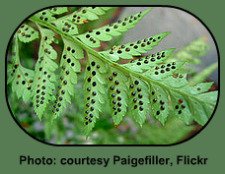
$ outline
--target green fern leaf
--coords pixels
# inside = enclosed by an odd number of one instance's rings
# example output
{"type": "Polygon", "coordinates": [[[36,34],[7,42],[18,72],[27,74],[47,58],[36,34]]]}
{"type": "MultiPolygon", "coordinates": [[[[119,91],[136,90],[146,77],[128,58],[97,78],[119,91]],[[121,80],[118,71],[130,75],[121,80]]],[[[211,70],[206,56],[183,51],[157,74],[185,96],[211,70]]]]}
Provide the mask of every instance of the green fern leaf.
{"type": "Polygon", "coordinates": [[[66,13],[68,11],[67,7],[52,7],[54,8],[47,9],[37,13],[33,16],[31,17],[34,19],[45,22],[50,22],[56,20],[56,17],[54,16],[59,15],[66,13]]]}
{"type": "MultiPolygon", "coordinates": [[[[159,69],[159,67],[163,62],[171,56],[174,50],[175,49],[169,49],[164,51],[163,51],[143,57],[140,58],[135,60],[131,60],[130,63],[124,64],[123,66],[137,72],[143,72],[147,70],[152,71],[155,69],[153,68],[159,69]],[[157,66],[158,68],[156,68],[157,66]]],[[[170,70],[170,66],[169,68],[170,64],[168,67],[166,70],[170,70]]]]}
{"type": "Polygon", "coordinates": [[[84,57],[83,51],[80,47],[75,45],[74,43],[67,41],[64,38],[64,48],[61,59],[60,64],[61,72],[60,77],[60,81],[59,90],[57,95],[57,99],[55,103],[53,113],[54,111],[54,118],[56,118],[62,114],[63,112],[71,102],[71,97],[75,95],[75,90],[74,86],[77,82],[77,73],[81,71],[81,66],[78,60],[84,57]]]}
{"type": "Polygon", "coordinates": [[[134,55],[135,56],[140,56],[145,53],[146,53],[151,50],[152,50],[153,47],[158,45],[169,33],[167,32],[156,35],[152,36],[153,37],[143,39],[136,42],[129,43],[122,45],[113,47],[111,50],[102,51],[101,54],[102,54],[110,59],[110,60],[115,61],[119,60],[119,58],[128,59],[132,59],[134,55]]]}
{"type": "Polygon", "coordinates": [[[21,25],[17,32],[17,35],[20,41],[26,43],[34,40],[38,38],[39,36],[37,31],[30,26],[24,23],[24,24],[21,25]]]}
{"type": "Polygon", "coordinates": [[[11,59],[11,63],[9,67],[8,68],[8,79],[7,83],[10,84],[11,82],[12,86],[12,92],[14,92],[16,94],[18,98],[22,98],[24,100],[22,101],[28,102],[31,98],[31,88],[33,81],[34,74],[33,70],[28,69],[23,67],[20,63],[19,52],[19,47],[18,40],[17,36],[15,36],[12,49],[12,53],[13,55],[11,59]]]}
{"type": "Polygon", "coordinates": [[[41,40],[39,50],[39,57],[37,62],[35,66],[35,73],[33,87],[32,85],[33,101],[34,109],[36,113],[40,119],[42,118],[49,103],[50,102],[55,100],[55,96],[53,94],[54,89],[55,91],[55,86],[54,84],[56,80],[56,76],[54,72],[58,67],[58,65],[53,61],[57,58],[57,54],[56,52],[50,44],[54,41],[54,33],[50,30],[39,27],[39,28],[41,35],[41,40]]]}
{"type": "Polygon", "coordinates": [[[105,103],[107,99],[106,92],[106,87],[105,74],[107,71],[107,67],[103,62],[99,60],[94,56],[90,54],[86,70],[85,77],[84,92],[84,96],[86,101],[85,106],[85,117],[84,115],[85,123],[85,129],[84,131],[86,135],[90,133],[90,132],[93,128],[99,116],[102,111],[103,106],[105,103]]]}
{"type": "Polygon", "coordinates": [[[80,25],[88,22],[91,21],[99,19],[98,15],[104,15],[106,11],[110,10],[112,8],[108,7],[85,7],[87,8],[83,8],[78,11],[76,11],[73,13],[53,21],[53,24],[62,32],[68,34],[72,36],[78,34],[78,30],[77,25],[80,25]]]}
{"type": "Polygon", "coordinates": [[[150,9],[144,11],[118,21],[118,22],[108,25],[102,27],[98,29],[96,29],[80,35],[76,37],[82,41],[82,42],[91,47],[94,48],[100,47],[100,41],[107,41],[111,40],[113,36],[118,36],[130,29],[134,27],[150,10],[150,9]]]}

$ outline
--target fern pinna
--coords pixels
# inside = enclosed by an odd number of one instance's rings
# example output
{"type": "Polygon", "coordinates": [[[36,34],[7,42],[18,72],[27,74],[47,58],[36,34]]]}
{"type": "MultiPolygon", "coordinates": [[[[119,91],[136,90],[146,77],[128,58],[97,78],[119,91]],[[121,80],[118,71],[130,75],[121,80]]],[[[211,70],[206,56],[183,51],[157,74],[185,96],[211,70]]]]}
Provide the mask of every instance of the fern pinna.
{"type": "Polygon", "coordinates": [[[31,17],[19,27],[13,38],[11,63],[8,66],[8,84],[10,84],[14,93],[20,98],[26,102],[31,101],[35,112],[39,118],[48,120],[50,124],[54,124],[53,120],[62,116],[71,103],[71,98],[82,91],[75,91],[75,86],[77,83],[77,75],[83,71],[80,63],[82,59],[87,58],[87,65],[84,71],[85,75],[84,80],[83,91],[85,98],[83,115],[85,134],[88,135],[95,125],[99,117],[103,115],[103,110],[105,105],[109,104],[111,109],[111,114],[115,125],[119,125],[125,116],[131,116],[135,121],[141,125],[145,122],[147,115],[154,117],[164,125],[169,116],[174,116],[182,120],[188,124],[194,121],[201,125],[205,124],[211,115],[217,99],[217,92],[208,92],[213,83],[202,83],[191,86],[187,79],[187,75],[182,68],[185,62],[179,61],[171,62],[169,58],[173,57],[174,48],[164,50],[147,55],[145,54],[151,50],[161,42],[169,33],[165,32],[133,42],[114,46],[111,49],[103,51],[97,51],[103,41],[109,41],[134,27],[151,9],[146,10],[130,16],[111,24],[83,33],[79,33],[79,29],[85,24],[91,21],[98,20],[99,16],[103,15],[114,7],[84,7],[70,13],[66,7],[56,7],[55,8],[47,9],[37,13],[31,17]],[[40,40],[38,51],[38,58],[33,70],[24,67],[20,62],[20,47],[22,43],[32,42],[37,39],[40,40]],[[63,48],[62,53],[56,50],[53,45],[62,44],[63,48]]]}

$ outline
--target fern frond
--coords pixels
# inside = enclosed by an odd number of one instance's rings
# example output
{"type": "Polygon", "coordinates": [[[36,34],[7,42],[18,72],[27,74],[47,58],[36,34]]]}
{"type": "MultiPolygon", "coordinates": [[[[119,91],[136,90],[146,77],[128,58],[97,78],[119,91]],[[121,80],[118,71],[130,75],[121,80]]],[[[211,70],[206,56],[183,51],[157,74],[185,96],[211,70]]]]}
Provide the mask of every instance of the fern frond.
{"type": "Polygon", "coordinates": [[[41,39],[40,43],[38,56],[38,60],[35,66],[35,73],[33,87],[32,85],[33,101],[34,109],[36,113],[40,119],[42,118],[49,103],[50,102],[55,100],[55,95],[54,97],[53,93],[55,89],[56,76],[54,72],[58,67],[54,60],[57,58],[57,53],[50,44],[54,41],[54,32],[48,29],[46,29],[39,27],[39,28],[41,35],[41,39]]]}
{"type": "Polygon", "coordinates": [[[106,92],[107,94],[106,87],[105,74],[107,71],[107,65],[106,65],[101,61],[93,55],[89,54],[89,58],[85,74],[84,93],[84,97],[86,101],[85,106],[85,114],[84,118],[85,122],[85,131],[84,129],[85,134],[89,134],[90,132],[93,128],[96,122],[97,118],[99,118],[99,114],[101,113],[105,103],[107,99],[106,92]]]}
{"type": "Polygon", "coordinates": [[[100,53],[102,54],[110,59],[110,60],[115,61],[119,60],[120,58],[125,59],[132,59],[134,55],[135,56],[140,56],[145,53],[146,53],[151,50],[152,50],[152,48],[158,45],[169,33],[167,32],[156,35],[134,42],[118,46],[115,46],[109,50],[103,51],[100,53]]]}
{"type": "Polygon", "coordinates": [[[106,14],[104,13],[112,8],[110,7],[84,7],[86,8],[82,8],[78,11],[76,11],[71,14],[67,15],[52,22],[52,24],[56,26],[61,32],[68,34],[72,36],[78,34],[78,25],[79,25],[90,22],[91,21],[99,19],[99,17],[98,16],[106,14]]]}
{"type": "Polygon", "coordinates": [[[76,37],[80,39],[82,42],[90,47],[95,48],[100,47],[100,41],[110,41],[114,36],[118,36],[130,29],[134,27],[150,10],[151,9],[148,9],[146,10],[130,16],[118,21],[118,22],[104,26],[98,29],[96,29],[92,31],[87,32],[76,37]]]}
{"type": "Polygon", "coordinates": [[[63,39],[64,43],[64,48],[61,59],[60,64],[61,71],[60,74],[60,80],[59,89],[57,95],[57,99],[55,102],[53,111],[54,115],[54,118],[56,118],[62,114],[63,112],[71,102],[71,97],[75,95],[75,90],[74,86],[77,82],[77,73],[81,71],[81,66],[79,60],[80,59],[84,57],[83,50],[78,46],[70,42],[63,39]]]}
{"type": "Polygon", "coordinates": [[[25,43],[30,42],[38,38],[39,36],[37,31],[30,26],[24,23],[24,24],[21,25],[17,32],[17,35],[20,41],[25,43]]]}
{"type": "Polygon", "coordinates": [[[12,54],[11,63],[9,67],[8,68],[8,76],[7,83],[12,85],[12,92],[13,92],[18,96],[16,97],[21,98],[24,100],[22,101],[28,102],[31,98],[31,87],[33,82],[34,72],[34,71],[23,67],[20,62],[19,51],[19,45],[17,35],[15,35],[13,44],[12,49],[12,54]]]}
{"type": "Polygon", "coordinates": [[[56,17],[54,16],[59,15],[66,13],[68,11],[67,7],[52,7],[54,8],[47,9],[37,13],[33,16],[31,17],[33,18],[40,21],[49,22],[56,20],[56,17]]]}

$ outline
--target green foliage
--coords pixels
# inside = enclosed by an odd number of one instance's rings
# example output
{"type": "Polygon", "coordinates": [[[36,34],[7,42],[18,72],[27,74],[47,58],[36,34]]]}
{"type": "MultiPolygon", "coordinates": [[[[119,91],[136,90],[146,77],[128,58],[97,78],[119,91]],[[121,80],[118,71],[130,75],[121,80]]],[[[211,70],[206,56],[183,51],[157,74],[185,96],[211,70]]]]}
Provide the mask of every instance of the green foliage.
{"type": "Polygon", "coordinates": [[[32,28],[25,24],[25,30],[19,29],[16,35],[13,44],[13,48],[15,53],[12,57],[12,63],[8,68],[8,82],[12,87],[12,91],[25,101],[32,101],[34,110],[37,116],[46,122],[46,133],[50,135],[49,131],[55,127],[57,120],[65,113],[73,98],[83,92],[84,103],[77,101],[76,105],[84,105],[83,112],[84,134],[88,135],[98,122],[98,120],[105,112],[106,107],[110,108],[110,114],[115,125],[119,125],[125,116],[130,116],[142,127],[149,115],[164,125],[170,117],[179,118],[187,124],[190,124],[193,120],[203,126],[208,120],[211,115],[215,105],[217,97],[217,92],[208,92],[212,84],[210,83],[202,83],[191,86],[188,82],[186,76],[182,68],[185,62],[174,60],[172,57],[174,49],[169,49],[156,52],[147,56],[145,54],[160,43],[169,33],[165,32],[140,40],[134,42],[112,47],[110,50],[102,51],[97,51],[92,48],[97,48],[101,46],[102,41],[110,41],[113,37],[118,36],[134,27],[150,10],[146,10],[109,25],[104,26],[94,30],[82,33],[79,32],[79,27],[90,21],[96,20],[110,9],[109,7],[85,7],[68,14],[67,8],[55,8],[42,11],[36,14],[29,19],[32,23],[36,27],[32,28]],[[33,71],[25,68],[20,64],[19,47],[18,39],[22,42],[30,42],[40,37],[40,42],[38,52],[38,58],[33,71]],[[78,91],[76,89],[78,74],[83,74],[85,68],[83,89],[78,91]],[[63,51],[55,49],[61,44],[63,45],[63,51]],[[121,64],[122,59],[128,59],[121,64]],[[20,34],[19,30],[25,33],[26,34],[20,34]],[[62,42],[55,42],[56,39],[62,42]],[[86,68],[82,67],[86,63],[86,68]]]}

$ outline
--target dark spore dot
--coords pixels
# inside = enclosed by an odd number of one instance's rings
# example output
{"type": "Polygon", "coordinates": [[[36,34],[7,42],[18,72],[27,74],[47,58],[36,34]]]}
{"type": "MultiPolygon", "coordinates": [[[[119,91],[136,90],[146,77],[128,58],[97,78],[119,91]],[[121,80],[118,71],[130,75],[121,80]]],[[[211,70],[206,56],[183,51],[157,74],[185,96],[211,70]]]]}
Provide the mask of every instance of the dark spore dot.
{"type": "Polygon", "coordinates": [[[163,70],[161,70],[160,73],[165,73],[165,71],[163,70]]]}
{"type": "Polygon", "coordinates": [[[94,104],[95,102],[94,98],[93,100],[92,98],[91,103],[94,104]]]}
{"type": "Polygon", "coordinates": [[[114,115],[117,115],[117,112],[114,112],[114,115]]]}
{"type": "Polygon", "coordinates": [[[155,75],[158,75],[160,73],[157,71],[155,71],[155,75]]]}
{"type": "Polygon", "coordinates": [[[89,112],[90,111],[86,110],[85,113],[88,114],[89,112]]]}
{"type": "Polygon", "coordinates": [[[130,51],[130,48],[126,48],[125,51],[128,52],[130,51]]]}
{"type": "Polygon", "coordinates": [[[43,95],[45,95],[45,92],[40,93],[43,95]]]}
{"type": "Polygon", "coordinates": [[[138,47],[139,46],[135,45],[134,48],[137,49],[138,47]]]}
{"type": "Polygon", "coordinates": [[[74,66],[76,64],[72,63],[71,62],[71,66],[74,66]]]}
{"type": "Polygon", "coordinates": [[[112,95],[111,93],[111,97],[115,98],[113,97],[117,96],[113,93],[112,95]]]}
{"type": "Polygon", "coordinates": [[[97,85],[95,81],[94,83],[93,81],[92,86],[96,86],[97,85]]]}
{"type": "Polygon", "coordinates": [[[111,77],[110,75],[109,80],[112,81],[113,79],[112,75],[111,77]]]}
{"type": "Polygon", "coordinates": [[[139,103],[141,105],[143,105],[143,101],[140,100],[139,103]]]}
{"type": "Polygon", "coordinates": [[[183,101],[184,100],[180,99],[178,100],[179,104],[183,103],[183,101]]]}
{"type": "Polygon", "coordinates": [[[156,115],[159,115],[160,113],[160,111],[158,111],[157,110],[156,115]]]}
{"type": "Polygon", "coordinates": [[[98,70],[100,67],[100,65],[95,66],[97,67],[98,70]]]}
{"type": "Polygon", "coordinates": [[[116,90],[117,94],[120,94],[122,92],[118,89],[116,90]]]}
{"type": "Polygon", "coordinates": [[[116,101],[114,100],[111,102],[114,104],[116,104],[116,101]]]}
{"type": "Polygon", "coordinates": [[[121,97],[117,97],[117,100],[120,101],[123,99],[121,97]]]}
{"type": "Polygon", "coordinates": [[[44,71],[44,75],[48,74],[46,73],[48,72],[44,71]]]}
{"type": "Polygon", "coordinates": [[[60,96],[59,99],[61,101],[64,99],[60,96]]]}
{"type": "Polygon", "coordinates": [[[167,64],[167,67],[170,67],[171,65],[172,64],[167,64]]]}
{"type": "Polygon", "coordinates": [[[181,114],[182,112],[182,110],[180,110],[179,109],[178,114],[181,114]]]}
{"type": "Polygon", "coordinates": [[[166,71],[170,71],[170,68],[166,68],[166,71]]]}
{"type": "Polygon", "coordinates": [[[116,25],[114,25],[113,28],[116,29],[119,27],[116,25]]]}
{"type": "Polygon", "coordinates": [[[95,66],[96,63],[93,61],[91,63],[92,66],[95,66]]]}
{"type": "Polygon", "coordinates": [[[67,83],[67,81],[65,80],[63,82],[65,86],[67,83]]]}
{"type": "Polygon", "coordinates": [[[90,38],[90,35],[88,34],[87,33],[86,38],[90,38]]]}
{"type": "Polygon", "coordinates": [[[41,67],[40,66],[39,71],[42,71],[43,68],[41,67]]]}
{"type": "Polygon", "coordinates": [[[138,94],[138,98],[142,98],[144,96],[142,94],[138,94]]]}
{"type": "Polygon", "coordinates": [[[148,60],[145,60],[144,63],[147,64],[148,64],[148,60]]]}
{"type": "Polygon", "coordinates": [[[90,100],[90,97],[87,97],[87,100],[90,100]]]}
{"type": "Polygon", "coordinates": [[[41,90],[37,90],[36,93],[39,93],[40,91],[41,90]]]}
{"type": "Polygon", "coordinates": [[[115,52],[111,51],[108,53],[112,54],[115,52]]]}
{"type": "Polygon", "coordinates": [[[118,50],[117,53],[120,54],[123,52],[120,50],[118,50]]]}
{"type": "Polygon", "coordinates": [[[117,76],[117,73],[115,72],[113,72],[113,76],[117,76]]]}
{"type": "Polygon", "coordinates": [[[136,92],[134,91],[130,94],[133,96],[137,95],[136,94],[136,92]]]}
{"type": "Polygon", "coordinates": [[[96,35],[100,35],[100,32],[98,31],[97,30],[96,35]]]}
{"type": "Polygon", "coordinates": [[[137,62],[137,65],[140,66],[142,64],[139,62],[137,62]]]}
{"type": "Polygon", "coordinates": [[[22,81],[23,86],[26,82],[24,81],[22,81]]]}
{"type": "Polygon", "coordinates": [[[116,106],[113,106],[113,110],[116,110],[116,106]]]}
{"type": "Polygon", "coordinates": [[[179,105],[177,105],[176,104],[175,109],[179,109],[179,105]]]}
{"type": "Polygon", "coordinates": [[[136,85],[140,84],[139,83],[139,81],[135,80],[134,83],[136,85]]]}
{"type": "Polygon", "coordinates": [[[175,69],[177,67],[173,66],[172,65],[171,69],[175,69]]]}
{"type": "Polygon", "coordinates": [[[117,105],[120,107],[122,106],[122,105],[119,101],[117,105]]]}
{"type": "Polygon", "coordinates": [[[85,122],[85,125],[88,125],[88,122],[85,122]]]}
{"type": "Polygon", "coordinates": [[[116,79],[115,84],[118,85],[119,83],[118,79],[117,81],[116,79]]]}
{"type": "Polygon", "coordinates": [[[70,63],[71,61],[70,57],[69,59],[68,57],[67,62],[70,63]]]}
{"type": "Polygon", "coordinates": [[[139,108],[140,111],[143,111],[143,107],[141,105],[139,108]]]}
{"type": "Polygon", "coordinates": [[[61,107],[61,103],[58,103],[58,107],[61,107]]]}
{"type": "Polygon", "coordinates": [[[121,112],[121,108],[118,108],[117,111],[120,112],[121,112]]]}
{"type": "Polygon", "coordinates": [[[151,58],[151,61],[154,62],[155,60],[155,58],[151,58]]]}
{"type": "Polygon", "coordinates": [[[134,85],[132,84],[131,83],[130,88],[134,88],[134,85]]]}
{"type": "Polygon", "coordinates": [[[91,77],[90,77],[86,80],[89,82],[91,82],[91,77]]]}
{"type": "Polygon", "coordinates": [[[104,31],[109,32],[111,30],[108,28],[104,31]]]}
{"type": "Polygon", "coordinates": [[[61,93],[64,94],[65,94],[65,90],[62,90],[61,93]]]}
{"type": "Polygon", "coordinates": [[[163,105],[165,104],[165,102],[161,100],[160,99],[160,104],[163,105]]]}
{"type": "Polygon", "coordinates": [[[143,47],[147,46],[143,43],[140,45],[143,47]]]}
{"type": "Polygon", "coordinates": [[[69,75],[69,71],[66,71],[66,75],[69,75]]]}
{"type": "Polygon", "coordinates": [[[72,49],[69,47],[67,47],[67,51],[70,51],[72,49]]]}
{"type": "Polygon", "coordinates": [[[88,65],[87,70],[90,71],[91,69],[90,65],[89,67],[88,65]]]}
{"type": "Polygon", "coordinates": [[[94,90],[92,93],[93,96],[96,96],[97,94],[94,90]]]}
{"type": "Polygon", "coordinates": [[[134,97],[133,102],[136,103],[137,101],[136,97],[135,99],[134,97]]]}
{"type": "Polygon", "coordinates": [[[94,111],[94,107],[90,107],[90,111],[94,111]]]}
{"type": "Polygon", "coordinates": [[[186,106],[185,105],[181,105],[182,109],[186,108],[186,106]]]}
{"type": "Polygon", "coordinates": [[[176,62],[173,62],[172,65],[176,65],[176,62]]]}
{"type": "Polygon", "coordinates": [[[139,57],[138,61],[142,61],[144,59],[140,58],[139,57]]]}
{"type": "Polygon", "coordinates": [[[161,110],[165,110],[165,107],[163,106],[160,107],[161,110]]]}
{"type": "Polygon", "coordinates": [[[157,99],[153,99],[153,103],[156,103],[157,101],[157,99]]]}
{"type": "Polygon", "coordinates": [[[137,90],[139,92],[141,92],[141,88],[138,87],[137,90]]]}
{"type": "Polygon", "coordinates": [[[93,113],[92,115],[90,112],[89,117],[93,118],[93,113]]]}
{"type": "Polygon", "coordinates": [[[116,88],[114,86],[110,86],[110,90],[114,90],[116,88]]]}
{"type": "Polygon", "coordinates": [[[161,65],[161,68],[165,68],[165,65],[161,65]]]}
{"type": "Polygon", "coordinates": [[[91,88],[89,87],[88,86],[87,91],[91,91],[91,88]]]}
{"type": "Polygon", "coordinates": [[[156,42],[156,39],[151,40],[154,42],[156,42]]]}
{"type": "Polygon", "coordinates": [[[92,71],[92,75],[95,76],[96,75],[96,71],[92,71]]]}
{"type": "Polygon", "coordinates": [[[154,95],[155,93],[153,90],[151,94],[154,95]]]}
{"type": "Polygon", "coordinates": [[[138,106],[136,105],[135,104],[134,109],[137,109],[138,106]]]}

